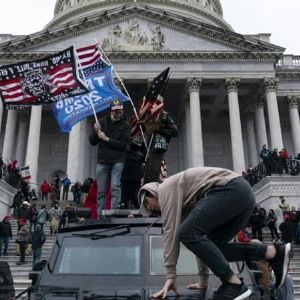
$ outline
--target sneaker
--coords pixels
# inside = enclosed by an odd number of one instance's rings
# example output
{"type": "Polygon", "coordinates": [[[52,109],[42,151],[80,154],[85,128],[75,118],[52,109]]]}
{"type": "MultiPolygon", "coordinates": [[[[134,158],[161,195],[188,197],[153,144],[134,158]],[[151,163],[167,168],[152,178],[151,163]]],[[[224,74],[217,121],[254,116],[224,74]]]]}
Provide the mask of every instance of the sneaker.
{"type": "Polygon", "coordinates": [[[251,295],[252,291],[246,286],[242,283],[243,284],[233,284],[226,282],[222,284],[222,285],[214,294],[213,300],[240,300],[245,299],[251,295]]]}
{"type": "Polygon", "coordinates": [[[276,252],[275,257],[268,261],[270,264],[272,268],[275,275],[276,280],[275,285],[275,289],[278,289],[284,284],[288,270],[289,264],[291,257],[291,243],[287,243],[289,244],[274,244],[275,249],[276,247],[276,252]]]}

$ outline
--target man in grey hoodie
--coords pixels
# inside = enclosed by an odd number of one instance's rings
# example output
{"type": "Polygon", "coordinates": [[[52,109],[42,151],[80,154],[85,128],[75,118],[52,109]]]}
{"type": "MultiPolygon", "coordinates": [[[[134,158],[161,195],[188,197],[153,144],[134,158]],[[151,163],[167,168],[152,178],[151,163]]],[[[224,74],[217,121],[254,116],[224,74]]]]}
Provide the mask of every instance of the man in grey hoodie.
{"type": "Polygon", "coordinates": [[[179,243],[181,242],[203,262],[223,283],[214,295],[214,300],[235,299],[246,299],[252,292],[241,281],[230,268],[229,261],[255,260],[264,259],[269,262],[275,274],[276,280],[276,288],[280,288],[284,283],[290,259],[291,245],[262,245],[238,243],[230,243],[240,229],[246,225],[253,211],[255,204],[255,197],[249,184],[239,175],[229,170],[219,168],[200,167],[189,169],[169,177],[161,184],[154,182],[146,184],[141,188],[139,195],[143,210],[149,213],[160,212],[163,220],[164,260],[166,271],[167,279],[163,288],[152,296],[156,298],[165,298],[169,290],[174,290],[178,294],[176,286],[176,266],[179,254],[179,243]]]}

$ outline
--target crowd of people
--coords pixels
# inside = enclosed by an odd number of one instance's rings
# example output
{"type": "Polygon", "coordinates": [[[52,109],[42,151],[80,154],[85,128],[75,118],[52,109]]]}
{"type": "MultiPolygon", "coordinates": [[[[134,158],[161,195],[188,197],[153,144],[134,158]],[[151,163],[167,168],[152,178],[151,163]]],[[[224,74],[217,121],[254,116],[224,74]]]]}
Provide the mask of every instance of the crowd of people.
{"type": "Polygon", "coordinates": [[[278,174],[280,175],[285,174],[289,174],[293,176],[298,175],[300,171],[300,152],[295,156],[289,155],[288,151],[285,147],[279,151],[275,147],[272,152],[266,145],[263,145],[259,155],[261,159],[261,163],[258,166],[254,167],[250,164],[247,168],[242,175],[250,184],[252,186],[259,182],[263,178],[266,176],[270,176],[273,174],[278,174]]]}
{"type": "Polygon", "coordinates": [[[16,264],[21,265],[26,263],[25,259],[26,255],[32,255],[33,266],[39,261],[41,260],[42,252],[42,247],[46,240],[45,230],[45,226],[49,226],[50,235],[56,234],[60,228],[67,227],[69,223],[74,223],[80,220],[77,211],[77,207],[72,204],[67,204],[64,209],[60,209],[59,202],[55,202],[51,208],[47,210],[45,204],[41,205],[40,209],[37,209],[36,202],[29,203],[29,202],[23,200],[22,204],[17,208],[15,210],[14,217],[17,221],[17,235],[13,238],[12,227],[10,222],[12,217],[10,215],[6,215],[0,223],[0,256],[7,256],[10,240],[14,240],[16,244],[16,255],[20,255],[20,259],[16,264]]]}
{"type": "Polygon", "coordinates": [[[300,210],[296,210],[296,209],[293,205],[291,208],[284,196],[279,196],[280,202],[278,206],[280,210],[280,216],[276,215],[275,210],[270,208],[268,212],[262,206],[258,205],[255,206],[253,213],[247,225],[250,230],[251,228],[251,238],[256,239],[262,242],[264,238],[263,237],[263,229],[268,228],[270,232],[272,238],[274,242],[292,243],[299,244],[300,242],[300,210]],[[279,235],[278,228],[280,232],[279,235]],[[279,219],[280,223],[278,224],[279,219]]]}
{"type": "MultiPolygon", "coordinates": [[[[72,185],[67,175],[62,180],[57,174],[50,184],[44,179],[39,191],[42,201],[51,199],[51,210],[47,211],[44,203],[38,211],[34,202],[35,191],[25,191],[27,187],[20,187],[13,204],[14,216],[18,221],[18,234],[16,238],[20,253],[20,264],[24,264],[27,245],[32,245],[33,261],[40,261],[42,245],[45,241],[44,231],[45,225],[49,221],[50,234],[55,234],[60,227],[64,227],[73,222],[79,221],[76,211],[76,206],[83,204],[94,208],[93,218],[102,218],[103,210],[107,208],[140,208],[144,216],[159,216],[163,218],[164,256],[167,277],[163,288],[152,296],[156,298],[165,298],[171,289],[178,295],[176,283],[176,268],[179,252],[179,242],[183,243],[197,258],[200,274],[205,274],[200,270],[211,270],[221,281],[221,285],[214,295],[214,300],[227,299],[244,299],[250,296],[252,292],[233,271],[229,263],[242,260],[260,262],[273,270],[275,277],[274,289],[278,290],[285,284],[291,253],[291,242],[298,242],[298,227],[287,226],[293,219],[293,210],[288,207],[285,199],[281,199],[279,208],[283,211],[283,221],[279,226],[281,237],[277,225],[278,218],[273,208],[267,213],[263,207],[256,205],[252,188],[244,178],[235,172],[221,168],[205,167],[191,168],[167,178],[164,157],[171,139],[177,137],[178,131],[176,124],[171,115],[162,109],[155,118],[151,116],[147,123],[140,123],[141,129],[139,134],[132,134],[130,125],[123,116],[123,105],[118,99],[111,102],[109,113],[94,124],[89,140],[91,145],[97,146],[97,158],[96,179],[86,179],[82,184],[77,181],[72,185]],[[274,241],[273,245],[264,245],[262,229],[267,225],[274,241]],[[238,236],[240,229],[250,236],[250,241],[244,244],[230,241],[238,236]],[[61,200],[68,201],[70,186],[75,206],[70,202],[62,212],[59,205],[61,193],[61,200]],[[294,240],[289,237],[287,232],[293,232],[294,240]],[[144,147],[143,138],[147,140],[148,147],[144,147]],[[251,233],[247,232],[246,225],[251,229],[251,233]],[[82,195],[88,193],[84,202],[82,195]],[[255,244],[251,240],[259,240],[255,244]]],[[[285,148],[280,155],[276,149],[270,154],[264,156],[267,149],[264,145],[261,155],[267,173],[289,171],[288,156],[285,148]]],[[[2,223],[9,222],[8,215],[2,223]]],[[[200,277],[200,283],[206,281],[200,277]]],[[[191,284],[191,288],[197,285],[191,284]]]]}
{"type": "Polygon", "coordinates": [[[7,183],[15,188],[19,188],[21,185],[22,178],[21,177],[20,170],[17,166],[17,160],[13,160],[8,163],[6,163],[3,161],[2,154],[0,154],[0,180],[7,182],[7,183]]]}

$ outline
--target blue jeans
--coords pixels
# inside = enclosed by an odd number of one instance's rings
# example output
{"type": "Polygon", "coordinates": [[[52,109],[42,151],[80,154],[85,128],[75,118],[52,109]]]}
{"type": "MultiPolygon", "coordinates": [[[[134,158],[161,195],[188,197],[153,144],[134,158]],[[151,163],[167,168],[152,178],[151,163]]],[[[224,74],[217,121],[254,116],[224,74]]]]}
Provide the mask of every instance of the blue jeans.
{"type": "Polygon", "coordinates": [[[98,215],[101,215],[101,211],[105,209],[106,191],[107,183],[109,176],[111,183],[111,209],[116,209],[121,199],[121,181],[120,183],[122,172],[124,167],[124,163],[117,162],[119,163],[105,163],[97,164],[97,171],[96,173],[98,189],[97,202],[97,209],[98,215]]]}
{"type": "Polygon", "coordinates": [[[2,248],[4,244],[4,248],[3,253],[5,256],[7,253],[9,242],[9,237],[0,237],[0,256],[2,256],[2,248]]]}
{"type": "Polygon", "coordinates": [[[36,249],[32,249],[33,259],[33,266],[39,261],[40,261],[42,253],[42,248],[34,248],[36,249]]]}
{"type": "Polygon", "coordinates": [[[253,211],[255,204],[255,200],[253,192],[249,184],[243,178],[239,177],[234,179],[224,186],[213,187],[204,195],[200,197],[186,218],[182,223],[180,228],[179,235],[180,241],[202,261],[206,265],[210,268],[212,272],[224,282],[228,280],[233,274],[228,262],[242,261],[247,260],[257,260],[265,258],[267,248],[263,245],[230,242],[235,236],[247,223],[253,211]]]}

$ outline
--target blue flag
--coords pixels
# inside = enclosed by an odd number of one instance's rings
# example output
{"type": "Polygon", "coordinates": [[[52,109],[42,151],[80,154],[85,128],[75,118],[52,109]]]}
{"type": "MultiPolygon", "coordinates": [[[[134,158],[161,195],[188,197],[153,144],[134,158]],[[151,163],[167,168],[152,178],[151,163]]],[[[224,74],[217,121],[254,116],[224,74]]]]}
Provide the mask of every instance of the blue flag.
{"type": "Polygon", "coordinates": [[[112,78],[112,66],[108,65],[99,57],[96,62],[87,68],[83,69],[86,81],[89,88],[90,92],[83,95],[65,99],[51,104],[52,109],[61,131],[64,132],[69,133],[73,125],[93,114],[91,103],[93,103],[95,111],[99,112],[109,108],[110,106],[110,102],[116,98],[123,102],[128,101],[128,97],[123,94],[115,85],[112,78]]]}

